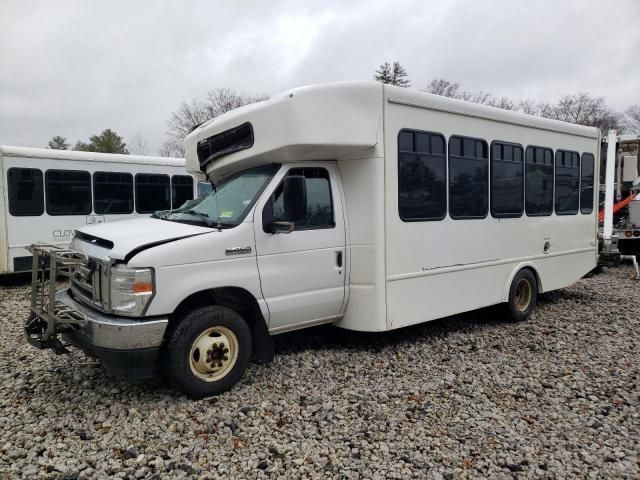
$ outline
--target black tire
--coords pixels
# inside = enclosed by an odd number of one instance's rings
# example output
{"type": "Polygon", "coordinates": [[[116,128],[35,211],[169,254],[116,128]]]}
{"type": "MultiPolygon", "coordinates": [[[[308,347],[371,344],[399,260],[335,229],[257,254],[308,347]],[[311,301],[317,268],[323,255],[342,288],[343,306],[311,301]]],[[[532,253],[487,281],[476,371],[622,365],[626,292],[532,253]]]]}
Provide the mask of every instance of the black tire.
{"type": "Polygon", "coordinates": [[[518,322],[526,320],[534,309],[536,305],[538,292],[536,278],[530,269],[521,269],[515,276],[512,281],[509,291],[509,296],[507,304],[507,312],[511,321],[518,322]]]}
{"type": "MultiPolygon", "coordinates": [[[[191,311],[182,318],[168,340],[163,367],[165,376],[172,386],[193,398],[201,398],[219,394],[231,388],[242,376],[251,358],[252,346],[252,338],[250,329],[244,319],[236,312],[228,308],[219,306],[208,306],[191,311]],[[200,350],[195,342],[201,340],[212,341],[207,337],[220,336],[219,332],[204,333],[216,329],[226,332],[225,339],[235,337],[237,344],[236,348],[231,350],[237,353],[235,363],[229,363],[222,369],[224,375],[211,381],[203,380],[201,376],[216,377],[201,371],[199,376],[193,371],[199,369],[194,358],[200,358],[200,350]],[[233,336],[227,333],[232,332],[233,336]]],[[[206,352],[206,363],[216,354],[223,355],[226,348],[218,347],[220,342],[206,352]]],[[[222,362],[218,365],[222,365],[223,357],[217,359],[222,362]]],[[[216,364],[208,363],[207,366],[214,365],[215,369],[216,364]]]]}

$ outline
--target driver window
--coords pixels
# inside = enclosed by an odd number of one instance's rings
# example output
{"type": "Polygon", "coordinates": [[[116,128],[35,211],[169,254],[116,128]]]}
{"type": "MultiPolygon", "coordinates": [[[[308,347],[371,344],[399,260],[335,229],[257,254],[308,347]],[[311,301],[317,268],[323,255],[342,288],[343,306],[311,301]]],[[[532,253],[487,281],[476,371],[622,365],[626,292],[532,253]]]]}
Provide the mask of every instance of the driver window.
{"type": "MultiPolygon", "coordinates": [[[[307,200],[307,213],[305,219],[295,223],[294,231],[312,229],[331,228],[335,228],[331,191],[328,170],[316,167],[314,168],[296,168],[289,171],[286,175],[301,175],[306,178],[307,200]]],[[[283,192],[282,182],[276,190],[273,195],[270,202],[265,207],[265,213],[268,218],[270,213],[273,212],[271,217],[273,222],[286,221],[284,217],[283,192]]]]}

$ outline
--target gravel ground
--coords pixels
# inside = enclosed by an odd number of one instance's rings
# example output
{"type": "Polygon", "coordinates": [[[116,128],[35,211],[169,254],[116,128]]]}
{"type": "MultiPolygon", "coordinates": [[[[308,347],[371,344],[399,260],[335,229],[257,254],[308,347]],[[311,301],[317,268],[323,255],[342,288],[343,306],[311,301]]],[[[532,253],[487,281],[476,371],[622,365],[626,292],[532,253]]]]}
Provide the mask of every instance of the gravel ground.
{"type": "Polygon", "coordinates": [[[639,340],[640,334],[640,284],[630,279],[631,269],[622,267],[579,282],[570,288],[542,296],[538,310],[529,321],[518,324],[501,323],[495,307],[385,334],[359,334],[326,327],[277,336],[275,362],[267,366],[252,365],[242,381],[233,390],[217,398],[193,402],[155,383],[128,384],[107,377],[99,367],[79,366],[66,356],[54,357],[24,344],[20,325],[27,312],[28,287],[13,287],[0,290],[0,322],[3,332],[0,347],[0,476],[38,478],[177,478],[181,477],[306,478],[501,478],[524,477],[557,478],[640,478],[639,340]]]}

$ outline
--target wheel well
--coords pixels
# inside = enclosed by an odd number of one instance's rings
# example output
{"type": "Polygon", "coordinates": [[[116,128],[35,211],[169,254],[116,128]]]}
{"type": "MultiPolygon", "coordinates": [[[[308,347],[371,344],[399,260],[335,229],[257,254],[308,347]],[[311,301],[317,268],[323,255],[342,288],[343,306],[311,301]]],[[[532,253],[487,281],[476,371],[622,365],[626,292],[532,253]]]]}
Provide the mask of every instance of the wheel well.
{"type": "Polygon", "coordinates": [[[273,344],[266,323],[256,299],[249,291],[239,287],[220,287],[196,292],[183,300],[169,317],[169,324],[165,338],[169,339],[175,328],[187,313],[198,308],[213,305],[223,306],[231,309],[240,314],[247,323],[252,333],[253,347],[253,355],[259,362],[270,362],[273,358],[273,344]]]}
{"type": "Polygon", "coordinates": [[[522,270],[530,270],[533,275],[536,281],[536,289],[539,294],[541,291],[541,282],[538,273],[534,267],[530,266],[526,266],[521,269],[522,270]]]}

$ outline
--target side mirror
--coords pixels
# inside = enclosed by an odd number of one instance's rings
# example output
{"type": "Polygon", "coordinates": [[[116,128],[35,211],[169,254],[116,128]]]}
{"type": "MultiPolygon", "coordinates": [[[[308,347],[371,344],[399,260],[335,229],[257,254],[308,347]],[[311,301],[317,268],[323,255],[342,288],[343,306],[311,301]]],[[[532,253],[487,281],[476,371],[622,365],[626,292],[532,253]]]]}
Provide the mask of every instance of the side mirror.
{"type": "Polygon", "coordinates": [[[286,221],[293,223],[300,221],[306,218],[307,210],[307,201],[306,178],[301,175],[293,175],[284,177],[283,186],[283,201],[285,217],[286,221]]]}

